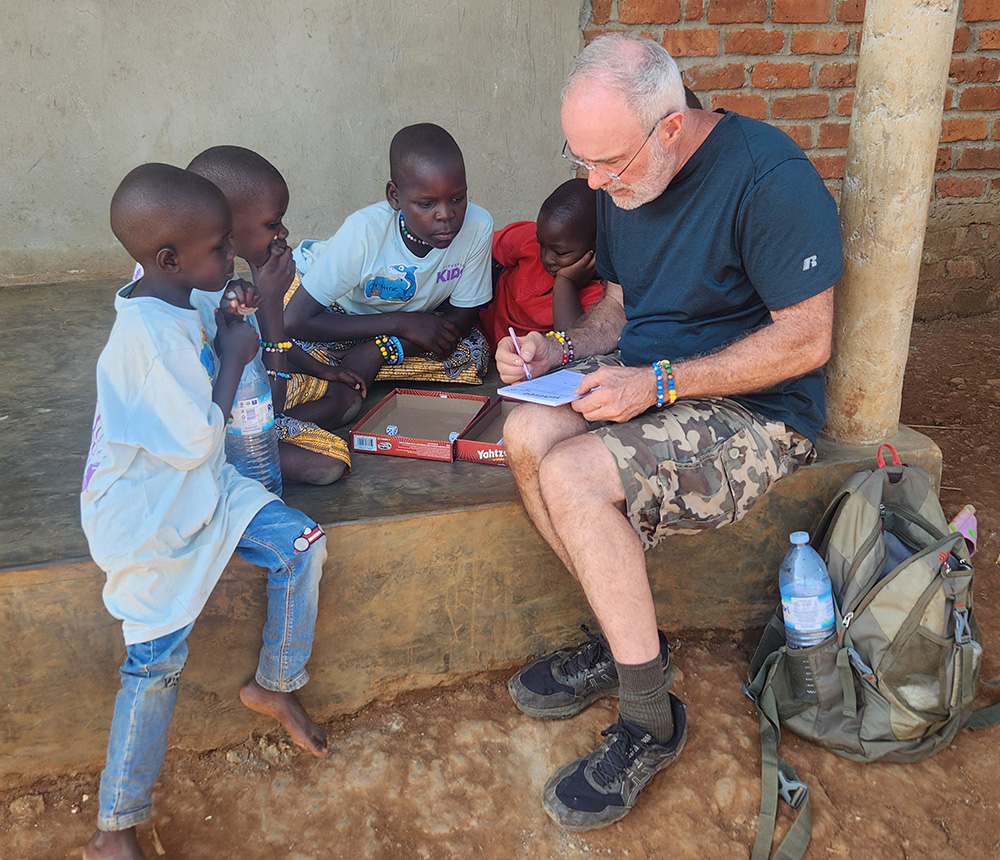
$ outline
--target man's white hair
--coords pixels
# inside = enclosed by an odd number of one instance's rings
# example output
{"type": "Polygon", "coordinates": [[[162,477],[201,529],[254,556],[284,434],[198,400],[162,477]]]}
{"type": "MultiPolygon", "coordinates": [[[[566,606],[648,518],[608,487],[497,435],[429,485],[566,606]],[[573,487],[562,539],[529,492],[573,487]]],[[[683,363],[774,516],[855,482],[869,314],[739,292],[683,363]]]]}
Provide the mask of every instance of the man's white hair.
{"type": "Polygon", "coordinates": [[[623,94],[627,108],[634,114],[643,128],[652,127],[657,120],[672,112],[684,112],[686,107],[685,93],[679,70],[673,58],[659,43],[647,38],[641,38],[622,33],[612,33],[599,37],[581,51],[568,77],[562,92],[563,101],[578,82],[586,79],[602,84],[623,94]]]}

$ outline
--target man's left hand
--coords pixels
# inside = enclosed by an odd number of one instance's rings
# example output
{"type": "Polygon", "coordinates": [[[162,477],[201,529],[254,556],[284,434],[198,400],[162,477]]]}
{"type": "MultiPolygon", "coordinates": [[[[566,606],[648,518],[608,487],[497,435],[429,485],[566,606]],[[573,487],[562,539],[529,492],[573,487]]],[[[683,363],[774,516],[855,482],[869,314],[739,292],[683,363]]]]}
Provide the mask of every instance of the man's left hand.
{"type": "Polygon", "coordinates": [[[572,402],[571,407],[589,421],[600,421],[625,422],[646,411],[656,403],[655,373],[651,367],[602,367],[584,377],[577,390],[577,394],[586,394],[581,399],[572,402]]]}

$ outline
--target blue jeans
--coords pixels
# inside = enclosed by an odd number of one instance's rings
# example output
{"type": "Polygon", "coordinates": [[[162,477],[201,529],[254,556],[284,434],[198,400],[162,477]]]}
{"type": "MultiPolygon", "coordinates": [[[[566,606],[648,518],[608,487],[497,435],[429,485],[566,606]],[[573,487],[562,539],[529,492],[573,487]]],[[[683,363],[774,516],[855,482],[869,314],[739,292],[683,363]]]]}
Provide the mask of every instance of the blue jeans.
{"type": "MultiPolygon", "coordinates": [[[[122,686],[117,694],[109,739],[106,765],[100,780],[98,828],[106,831],[127,830],[151,816],[153,789],[165,756],[168,730],[176,702],[181,672],[188,654],[187,639],[193,624],[154,640],[127,646],[127,657],[120,671],[122,686]]],[[[308,679],[305,667],[311,653],[317,610],[319,581],[326,556],[325,535],[304,551],[296,554],[291,543],[315,523],[300,512],[274,500],[259,511],[247,527],[236,550],[248,562],[268,569],[266,618],[256,680],[265,689],[289,693],[303,686],[308,679]]]]}

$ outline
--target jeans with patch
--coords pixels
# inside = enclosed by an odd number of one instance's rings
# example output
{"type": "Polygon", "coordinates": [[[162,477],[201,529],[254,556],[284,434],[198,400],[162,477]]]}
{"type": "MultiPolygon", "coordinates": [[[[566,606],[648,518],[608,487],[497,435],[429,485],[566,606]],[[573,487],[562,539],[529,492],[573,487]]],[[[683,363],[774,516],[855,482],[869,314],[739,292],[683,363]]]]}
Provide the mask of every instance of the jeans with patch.
{"type": "MultiPolygon", "coordinates": [[[[152,811],[152,792],[164,759],[169,725],[177,698],[180,676],[188,654],[187,639],[194,623],[157,639],[127,646],[127,657],[120,671],[122,686],[116,697],[105,768],[100,780],[98,828],[107,831],[125,830],[148,819],[152,811]]],[[[303,686],[308,679],[305,667],[311,653],[317,610],[319,584],[326,555],[325,535],[303,552],[295,553],[292,542],[315,523],[300,512],[274,500],[259,511],[247,527],[237,547],[237,553],[248,562],[268,569],[266,618],[256,680],[265,689],[289,693],[303,686]]]]}

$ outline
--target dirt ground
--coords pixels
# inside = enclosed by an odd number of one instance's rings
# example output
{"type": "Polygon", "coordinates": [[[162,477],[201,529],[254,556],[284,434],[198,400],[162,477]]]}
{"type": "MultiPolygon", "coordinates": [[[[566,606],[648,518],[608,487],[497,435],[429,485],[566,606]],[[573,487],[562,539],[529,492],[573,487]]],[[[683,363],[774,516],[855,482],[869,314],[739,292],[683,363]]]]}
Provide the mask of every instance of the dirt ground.
{"type": "MultiPolygon", "coordinates": [[[[202,754],[171,748],[160,780],[152,821],[140,827],[140,841],[150,860],[216,858],[314,860],[325,858],[396,860],[477,856],[482,859],[607,857],[727,860],[749,857],[759,801],[759,746],[756,717],[740,689],[756,634],[718,632],[677,638],[675,691],[688,702],[691,726],[686,750],[675,766],[657,777],[628,818],[609,829],[583,834],[563,833],[542,812],[539,795],[550,770],[593,747],[616,712],[607,699],[573,720],[549,724],[523,717],[510,702],[504,683],[509,671],[486,673],[456,684],[376,704],[328,726],[334,753],[322,763],[294,749],[278,734],[248,737],[242,745],[202,754]]],[[[991,860],[1000,856],[999,730],[961,734],[952,746],[919,765],[863,765],[846,761],[786,734],[781,750],[811,787],[814,837],[806,858],[874,858],[991,860]]],[[[969,502],[979,510],[976,607],[987,640],[984,677],[1000,677],[1000,611],[997,594],[1000,512],[997,420],[1000,416],[1000,315],[916,324],[912,337],[900,420],[932,437],[944,452],[942,503],[948,516],[969,502]]],[[[76,858],[94,826],[98,773],[56,775],[26,792],[0,797],[0,860],[76,858]]],[[[998,691],[981,692],[980,706],[1000,700],[998,691]]],[[[780,828],[788,827],[789,811],[782,804],[780,828]]]]}

